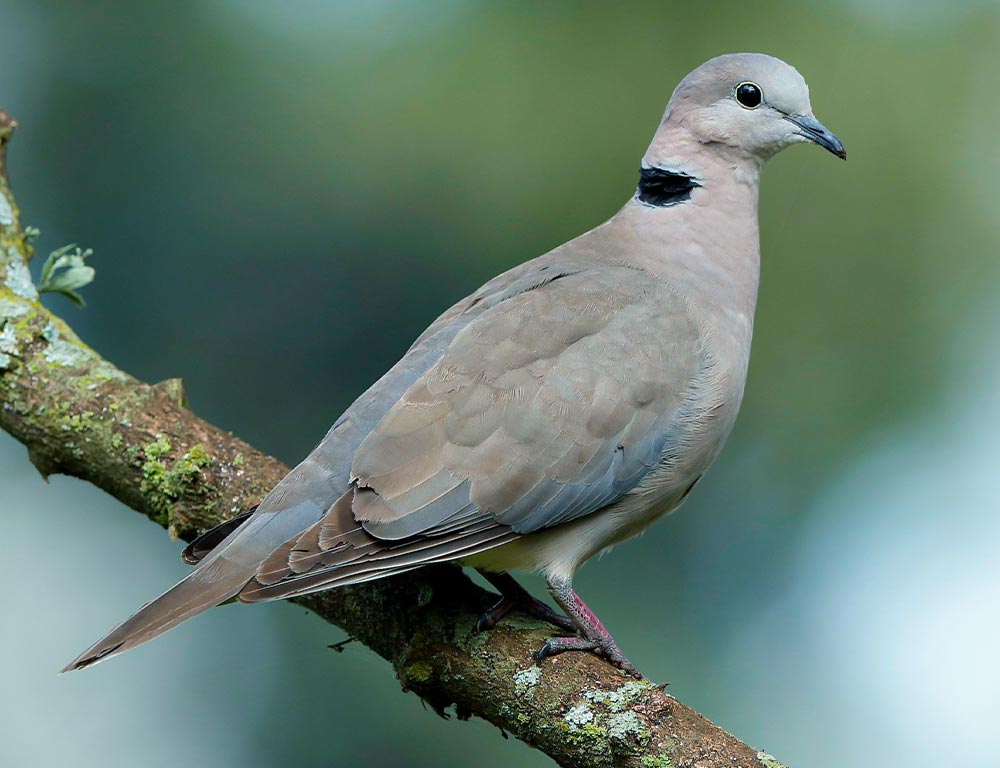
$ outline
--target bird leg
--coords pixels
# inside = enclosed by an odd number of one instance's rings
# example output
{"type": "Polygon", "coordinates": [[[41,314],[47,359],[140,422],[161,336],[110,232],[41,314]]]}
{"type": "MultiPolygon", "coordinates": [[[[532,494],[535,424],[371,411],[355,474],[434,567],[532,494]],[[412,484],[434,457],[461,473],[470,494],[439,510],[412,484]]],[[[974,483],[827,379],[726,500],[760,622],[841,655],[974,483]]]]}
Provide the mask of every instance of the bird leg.
{"type": "Polygon", "coordinates": [[[533,597],[507,572],[490,572],[477,569],[480,574],[501,593],[501,599],[479,617],[476,626],[476,632],[494,628],[498,622],[511,612],[517,610],[570,632],[576,632],[576,622],[554,610],[543,602],[533,597]]]}
{"type": "Polygon", "coordinates": [[[557,637],[549,639],[536,654],[536,660],[541,661],[548,657],[567,651],[589,651],[601,656],[630,675],[641,679],[642,675],[623,653],[617,644],[592,611],[574,591],[569,580],[549,578],[547,583],[554,600],[575,623],[580,633],[580,637],[557,637]]]}

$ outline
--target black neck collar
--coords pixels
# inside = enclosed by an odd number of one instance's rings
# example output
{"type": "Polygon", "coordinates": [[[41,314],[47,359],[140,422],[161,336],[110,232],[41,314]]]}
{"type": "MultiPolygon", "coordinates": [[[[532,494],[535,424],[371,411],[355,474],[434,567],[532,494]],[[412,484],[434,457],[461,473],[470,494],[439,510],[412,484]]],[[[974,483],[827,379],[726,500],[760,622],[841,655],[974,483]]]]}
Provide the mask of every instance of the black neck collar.
{"type": "Polygon", "coordinates": [[[691,190],[700,185],[695,178],[682,172],[660,168],[643,167],[639,169],[640,176],[636,195],[640,202],[650,206],[663,207],[676,205],[690,200],[691,190]]]}

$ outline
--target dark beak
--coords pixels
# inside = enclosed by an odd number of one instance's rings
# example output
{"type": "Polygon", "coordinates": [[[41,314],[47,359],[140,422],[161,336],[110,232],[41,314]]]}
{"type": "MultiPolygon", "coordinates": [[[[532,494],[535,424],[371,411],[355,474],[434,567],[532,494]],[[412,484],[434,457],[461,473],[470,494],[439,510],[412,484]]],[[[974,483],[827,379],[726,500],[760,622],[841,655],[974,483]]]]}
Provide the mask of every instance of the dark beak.
{"type": "Polygon", "coordinates": [[[786,115],[785,118],[799,128],[798,134],[814,142],[842,159],[846,160],[847,154],[842,142],[821,123],[816,118],[805,115],[786,115]]]}

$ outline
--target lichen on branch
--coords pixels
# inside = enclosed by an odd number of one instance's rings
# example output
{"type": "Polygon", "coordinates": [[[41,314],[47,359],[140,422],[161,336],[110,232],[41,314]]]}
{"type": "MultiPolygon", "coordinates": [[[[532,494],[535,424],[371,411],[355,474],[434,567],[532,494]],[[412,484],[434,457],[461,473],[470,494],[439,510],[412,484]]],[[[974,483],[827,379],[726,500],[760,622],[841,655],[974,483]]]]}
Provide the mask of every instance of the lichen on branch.
{"type": "MultiPolygon", "coordinates": [[[[391,663],[404,689],[414,691],[441,713],[452,708],[459,719],[478,715],[545,753],[562,766],[645,768],[779,768],[773,757],[747,746],[647,681],[633,681],[596,657],[583,654],[565,655],[536,666],[532,655],[552,628],[516,614],[485,635],[475,632],[476,618],[496,597],[476,586],[456,566],[436,566],[395,578],[319,593],[297,600],[326,620],[341,627],[391,663]]],[[[188,539],[257,503],[288,470],[283,464],[192,414],[178,378],[152,386],[127,375],[83,343],[65,322],[42,306],[28,267],[32,255],[31,234],[20,227],[18,211],[6,179],[5,152],[15,123],[0,109],[0,427],[26,446],[30,460],[43,476],[61,472],[91,482],[180,537],[188,539]]],[[[62,286],[74,290],[89,273],[80,273],[62,286]]],[[[80,261],[66,261],[67,269],[86,269],[80,261]]]]}

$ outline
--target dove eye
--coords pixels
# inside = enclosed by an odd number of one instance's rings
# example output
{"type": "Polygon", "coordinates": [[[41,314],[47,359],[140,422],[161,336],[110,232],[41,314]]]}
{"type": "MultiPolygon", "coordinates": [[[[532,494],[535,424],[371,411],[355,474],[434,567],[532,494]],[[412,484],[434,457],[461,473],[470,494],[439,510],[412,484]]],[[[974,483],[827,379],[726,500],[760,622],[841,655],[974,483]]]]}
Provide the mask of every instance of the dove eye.
{"type": "Polygon", "coordinates": [[[747,109],[756,109],[763,102],[763,96],[761,88],[757,84],[750,82],[743,82],[736,86],[735,91],[735,99],[741,106],[747,109]]]}

